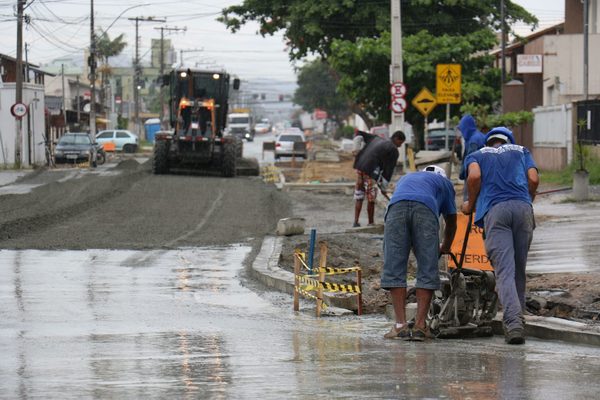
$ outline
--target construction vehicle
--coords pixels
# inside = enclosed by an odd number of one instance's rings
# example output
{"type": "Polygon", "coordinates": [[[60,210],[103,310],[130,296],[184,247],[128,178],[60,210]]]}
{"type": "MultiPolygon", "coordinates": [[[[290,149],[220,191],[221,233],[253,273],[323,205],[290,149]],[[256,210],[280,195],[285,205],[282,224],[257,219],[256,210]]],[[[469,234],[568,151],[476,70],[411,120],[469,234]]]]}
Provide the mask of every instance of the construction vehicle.
{"type": "Polygon", "coordinates": [[[478,268],[463,268],[472,221],[472,216],[470,214],[465,232],[461,253],[458,258],[452,253],[448,254],[454,264],[448,272],[442,273],[441,282],[441,289],[435,292],[431,303],[428,318],[429,327],[433,335],[439,338],[487,337],[493,335],[492,323],[498,309],[498,298],[495,288],[496,281],[494,272],[478,268]]]}
{"type": "MultiPolygon", "coordinates": [[[[172,131],[157,133],[155,137],[153,167],[154,174],[166,174],[175,169],[187,168],[220,171],[222,176],[231,177],[236,176],[236,164],[242,153],[242,142],[239,138],[224,135],[227,119],[230,84],[230,76],[226,72],[187,69],[175,69],[162,78],[164,86],[169,86],[169,121],[172,131]]],[[[234,78],[232,88],[237,91],[241,82],[234,78]]]]}

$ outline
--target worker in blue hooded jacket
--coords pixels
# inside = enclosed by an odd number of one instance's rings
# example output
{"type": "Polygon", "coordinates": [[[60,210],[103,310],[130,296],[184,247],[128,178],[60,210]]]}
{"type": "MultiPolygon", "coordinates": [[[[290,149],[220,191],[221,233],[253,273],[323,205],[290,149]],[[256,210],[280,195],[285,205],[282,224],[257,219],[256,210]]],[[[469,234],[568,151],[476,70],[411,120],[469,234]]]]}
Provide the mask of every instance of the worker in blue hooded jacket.
{"type": "MultiPolygon", "coordinates": [[[[460,180],[466,180],[467,170],[465,162],[468,155],[484,147],[485,145],[485,135],[477,129],[475,119],[469,114],[465,114],[460,121],[458,127],[464,139],[465,144],[463,156],[463,161],[459,175],[460,180]]],[[[467,200],[466,182],[465,184],[465,189],[463,192],[463,199],[467,200]]]]}

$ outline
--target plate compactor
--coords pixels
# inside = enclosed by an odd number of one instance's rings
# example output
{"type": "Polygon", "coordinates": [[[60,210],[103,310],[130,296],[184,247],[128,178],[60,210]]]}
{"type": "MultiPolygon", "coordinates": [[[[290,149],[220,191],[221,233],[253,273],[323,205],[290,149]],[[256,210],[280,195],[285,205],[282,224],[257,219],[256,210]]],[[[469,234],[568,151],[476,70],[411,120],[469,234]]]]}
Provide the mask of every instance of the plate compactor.
{"type": "Polygon", "coordinates": [[[455,265],[446,272],[442,272],[441,281],[441,289],[434,293],[428,315],[428,320],[430,331],[436,338],[459,338],[492,336],[492,321],[496,315],[498,307],[498,297],[495,291],[495,276],[493,271],[483,270],[471,267],[467,269],[463,267],[472,220],[472,216],[469,216],[461,253],[458,261],[455,254],[449,253],[455,265]]]}

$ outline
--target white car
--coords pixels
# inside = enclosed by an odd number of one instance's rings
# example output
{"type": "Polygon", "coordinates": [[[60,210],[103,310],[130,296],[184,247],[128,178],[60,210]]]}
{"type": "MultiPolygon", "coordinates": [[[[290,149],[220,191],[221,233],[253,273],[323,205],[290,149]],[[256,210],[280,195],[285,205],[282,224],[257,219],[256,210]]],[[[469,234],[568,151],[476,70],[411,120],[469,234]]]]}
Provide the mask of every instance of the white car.
{"type": "Polygon", "coordinates": [[[304,135],[298,128],[293,128],[291,129],[286,129],[284,132],[277,136],[275,144],[275,159],[278,160],[281,156],[293,157],[291,156],[307,158],[306,140],[304,135]]]}
{"type": "Polygon", "coordinates": [[[260,134],[267,133],[271,131],[271,128],[269,124],[265,123],[259,123],[255,125],[255,132],[260,134]]]}
{"type": "Polygon", "coordinates": [[[105,130],[100,132],[96,135],[96,139],[97,143],[103,145],[111,142],[115,144],[115,151],[122,151],[126,153],[132,153],[136,152],[139,145],[139,140],[138,136],[126,130],[105,130]]]}

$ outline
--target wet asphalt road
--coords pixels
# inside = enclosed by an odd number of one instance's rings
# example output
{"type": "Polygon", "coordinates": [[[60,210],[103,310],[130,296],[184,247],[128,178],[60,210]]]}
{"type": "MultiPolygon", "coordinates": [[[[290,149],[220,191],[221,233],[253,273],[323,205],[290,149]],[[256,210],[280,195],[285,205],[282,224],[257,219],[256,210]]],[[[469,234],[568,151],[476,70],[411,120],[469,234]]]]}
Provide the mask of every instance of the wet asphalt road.
{"type": "MultiPolygon", "coordinates": [[[[247,399],[314,398],[587,399],[600,394],[600,349],[531,339],[522,347],[506,346],[500,337],[421,343],[386,341],[381,337],[390,327],[383,316],[314,319],[312,303],[302,302],[300,313],[293,313],[290,295],[268,292],[246,279],[243,261],[252,251],[246,244],[216,247],[141,251],[119,250],[48,251],[38,250],[0,250],[0,399],[139,398],[247,399]]],[[[583,221],[577,234],[564,233],[566,237],[581,237],[581,253],[573,252],[573,258],[586,268],[599,266],[593,257],[586,255],[586,238],[594,237],[588,209],[581,209],[573,218],[583,221]]],[[[560,217],[555,228],[538,229],[532,246],[534,265],[550,265],[543,258],[553,247],[535,247],[545,234],[555,248],[566,240],[552,232],[561,227],[560,217]]],[[[258,158],[260,139],[246,150],[258,158]]],[[[579,206],[566,204],[564,212],[570,212],[579,206]]]]}
{"type": "Polygon", "coordinates": [[[0,250],[0,321],[0,399],[50,398],[208,398],[212,399],[297,398],[377,398],[538,399],[595,398],[600,389],[600,349],[533,340],[521,347],[509,347],[499,338],[418,343],[383,340],[382,335],[390,326],[383,316],[314,319],[311,304],[303,303],[299,314],[292,313],[291,297],[246,287],[242,262],[251,248],[241,245],[223,247],[149,251],[99,250],[77,251],[0,250]]]}

